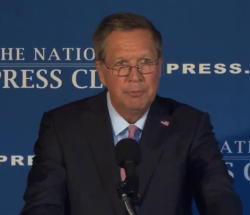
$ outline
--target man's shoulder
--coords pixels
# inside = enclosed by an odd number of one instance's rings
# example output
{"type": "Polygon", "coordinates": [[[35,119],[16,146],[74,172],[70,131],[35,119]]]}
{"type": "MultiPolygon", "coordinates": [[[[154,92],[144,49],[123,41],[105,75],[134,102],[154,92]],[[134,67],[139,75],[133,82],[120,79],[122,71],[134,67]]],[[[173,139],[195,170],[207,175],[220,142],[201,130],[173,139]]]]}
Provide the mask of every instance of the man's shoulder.
{"type": "Polygon", "coordinates": [[[191,105],[175,100],[171,98],[166,98],[160,97],[160,102],[162,107],[167,109],[168,111],[168,115],[172,117],[174,121],[178,128],[184,131],[191,133],[197,128],[204,119],[209,120],[205,122],[210,124],[210,117],[208,113],[201,110],[191,105]]]}
{"type": "Polygon", "coordinates": [[[162,107],[168,109],[169,115],[174,117],[177,118],[181,118],[186,119],[190,117],[194,118],[195,117],[200,117],[204,114],[207,113],[199,109],[198,108],[180,101],[178,101],[174,99],[165,97],[160,97],[159,95],[159,100],[162,107]]]}
{"type": "MultiPolygon", "coordinates": [[[[52,109],[45,111],[48,113],[52,116],[56,118],[61,117],[59,118],[63,118],[68,117],[66,118],[77,117],[80,113],[81,111],[88,110],[89,107],[88,104],[96,105],[99,100],[98,105],[102,105],[99,103],[101,102],[100,98],[104,98],[103,97],[100,92],[99,94],[87,97],[70,102],[67,103],[52,109]]],[[[191,118],[193,119],[196,118],[200,118],[205,112],[195,107],[172,98],[157,96],[160,104],[162,108],[166,108],[168,111],[170,116],[172,116],[175,118],[180,118],[184,120],[191,118]]]]}
{"type": "Polygon", "coordinates": [[[80,112],[88,109],[88,105],[89,101],[93,100],[93,99],[97,98],[98,95],[92,95],[94,96],[90,96],[76,100],[66,103],[51,109],[47,110],[46,112],[50,114],[51,116],[56,117],[71,117],[75,115],[78,115],[80,112]]]}
{"type": "MultiPolygon", "coordinates": [[[[167,108],[169,110],[169,114],[173,116],[179,115],[184,113],[187,114],[187,113],[193,115],[201,115],[205,113],[205,112],[193,106],[177,100],[173,99],[174,98],[164,97],[158,96],[158,101],[159,99],[160,104],[163,108],[167,108]]],[[[98,99],[98,96],[100,99],[100,93],[96,95],[90,96],[83,98],[64,104],[52,109],[51,109],[46,112],[50,112],[52,114],[63,114],[77,111],[87,109],[88,105],[87,104],[98,99]]]]}

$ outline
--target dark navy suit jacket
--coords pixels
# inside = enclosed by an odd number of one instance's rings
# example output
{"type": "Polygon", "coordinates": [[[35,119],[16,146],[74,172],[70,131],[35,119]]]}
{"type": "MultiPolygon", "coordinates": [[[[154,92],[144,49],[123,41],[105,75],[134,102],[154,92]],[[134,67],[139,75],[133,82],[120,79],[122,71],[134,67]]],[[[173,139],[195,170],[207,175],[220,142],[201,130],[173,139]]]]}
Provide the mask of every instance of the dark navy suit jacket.
{"type": "MultiPolygon", "coordinates": [[[[25,204],[20,215],[124,215],[125,208],[116,191],[116,186],[120,181],[119,169],[116,164],[114,153],[114,143],[110,120],[107,108],[106,90],[95,96],[76,101],[44,113],[41,122],[39,136],[34,147],[35,156],[32,167],[28,175],[27,186],[24,196],[25,204]]],[[[192,215],[192,199],[194,199],[201,215],[243,215],[241,201],[232,186],[233,180],[229,175],[217,145],[208,114],[189,106],[167,98],[156,96],[148,115],[139,143],[141,147],[142,155],[141,162],[137,169],[140,182],[140,200],[139,211],[140,215],[192,215]],[[169,126],[162,125],[161,120],[169,121],[169,126]]]]}

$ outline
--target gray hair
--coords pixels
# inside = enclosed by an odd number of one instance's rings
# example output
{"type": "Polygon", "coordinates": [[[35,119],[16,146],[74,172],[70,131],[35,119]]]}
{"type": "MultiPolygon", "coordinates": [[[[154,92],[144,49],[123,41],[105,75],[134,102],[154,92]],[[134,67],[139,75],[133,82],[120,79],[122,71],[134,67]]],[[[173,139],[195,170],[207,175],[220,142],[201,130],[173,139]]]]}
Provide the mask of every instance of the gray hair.
{"type": "Polygon", "coordinates": [[[97,60],[101,60],[105,58],[105,43],[108,36],[114,31],[128,31],[138,29],[142,29],[149,30],[152,34],[158,54],[161,55],[162,51],[162,37],[160,32],[158,31],[150,20],[143,16],[131,13],[121,12],[122,13],[117,13],[104,17],[97,28],[92,37],[92,41],[94,45],[95,52],[96,58],[97,60]]]}

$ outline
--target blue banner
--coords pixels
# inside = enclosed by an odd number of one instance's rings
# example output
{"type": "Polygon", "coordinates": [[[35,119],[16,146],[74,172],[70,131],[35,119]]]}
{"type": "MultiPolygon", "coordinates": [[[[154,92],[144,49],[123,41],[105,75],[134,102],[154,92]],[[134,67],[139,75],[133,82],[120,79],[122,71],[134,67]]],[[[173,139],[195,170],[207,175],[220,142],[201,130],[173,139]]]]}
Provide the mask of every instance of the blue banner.
{"type": "MultiPolygon", "coordinates": [[[[24,203],[22,198],[26,185],[27,175],[32,164],[33,152],[33,147],[38,135],[39,125],[43,112],[78,99],[94,95],[102,91],[103,87],[99,80],[95,64],[95,53],[91,41],[91,37],[102,18],[112,13],[124,11],[136,13],[148,17],[162,34],[163,40],[163,54],[164,60],[160,85],[158,92],[161,96],[168,97],[195,107],[210,114],[215,133],[229,173],[235,179],[234,186],[243,203],[245,215],[250,214],[250,97],[250,41],[249,14],[250,6],[249,1],[238,0],[232,1],[225,0],[219,1],[186,1],[182,0],[174,1],[167,0],[151,1],[126,1],[96,0],[86,1],[76,0],[32,1],[0,0],[0,182],[0,215],[14,215],[20,212],[24,203]]],[[[194,205],[195,214],[199,214],[194,205]]]]}

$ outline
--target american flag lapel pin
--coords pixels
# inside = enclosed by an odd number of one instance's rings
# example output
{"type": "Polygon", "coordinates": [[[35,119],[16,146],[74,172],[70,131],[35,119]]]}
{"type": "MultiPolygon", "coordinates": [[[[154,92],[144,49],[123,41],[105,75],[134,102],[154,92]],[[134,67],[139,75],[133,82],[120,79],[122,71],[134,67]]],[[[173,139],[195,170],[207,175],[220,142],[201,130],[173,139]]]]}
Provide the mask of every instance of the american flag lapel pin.
{"type": "Polygon", "coordinates": [[[166,126],[170,125],[169,124],[169,122],[165,120],[161,120],[161,124],[165,125],[166,126]]]}

